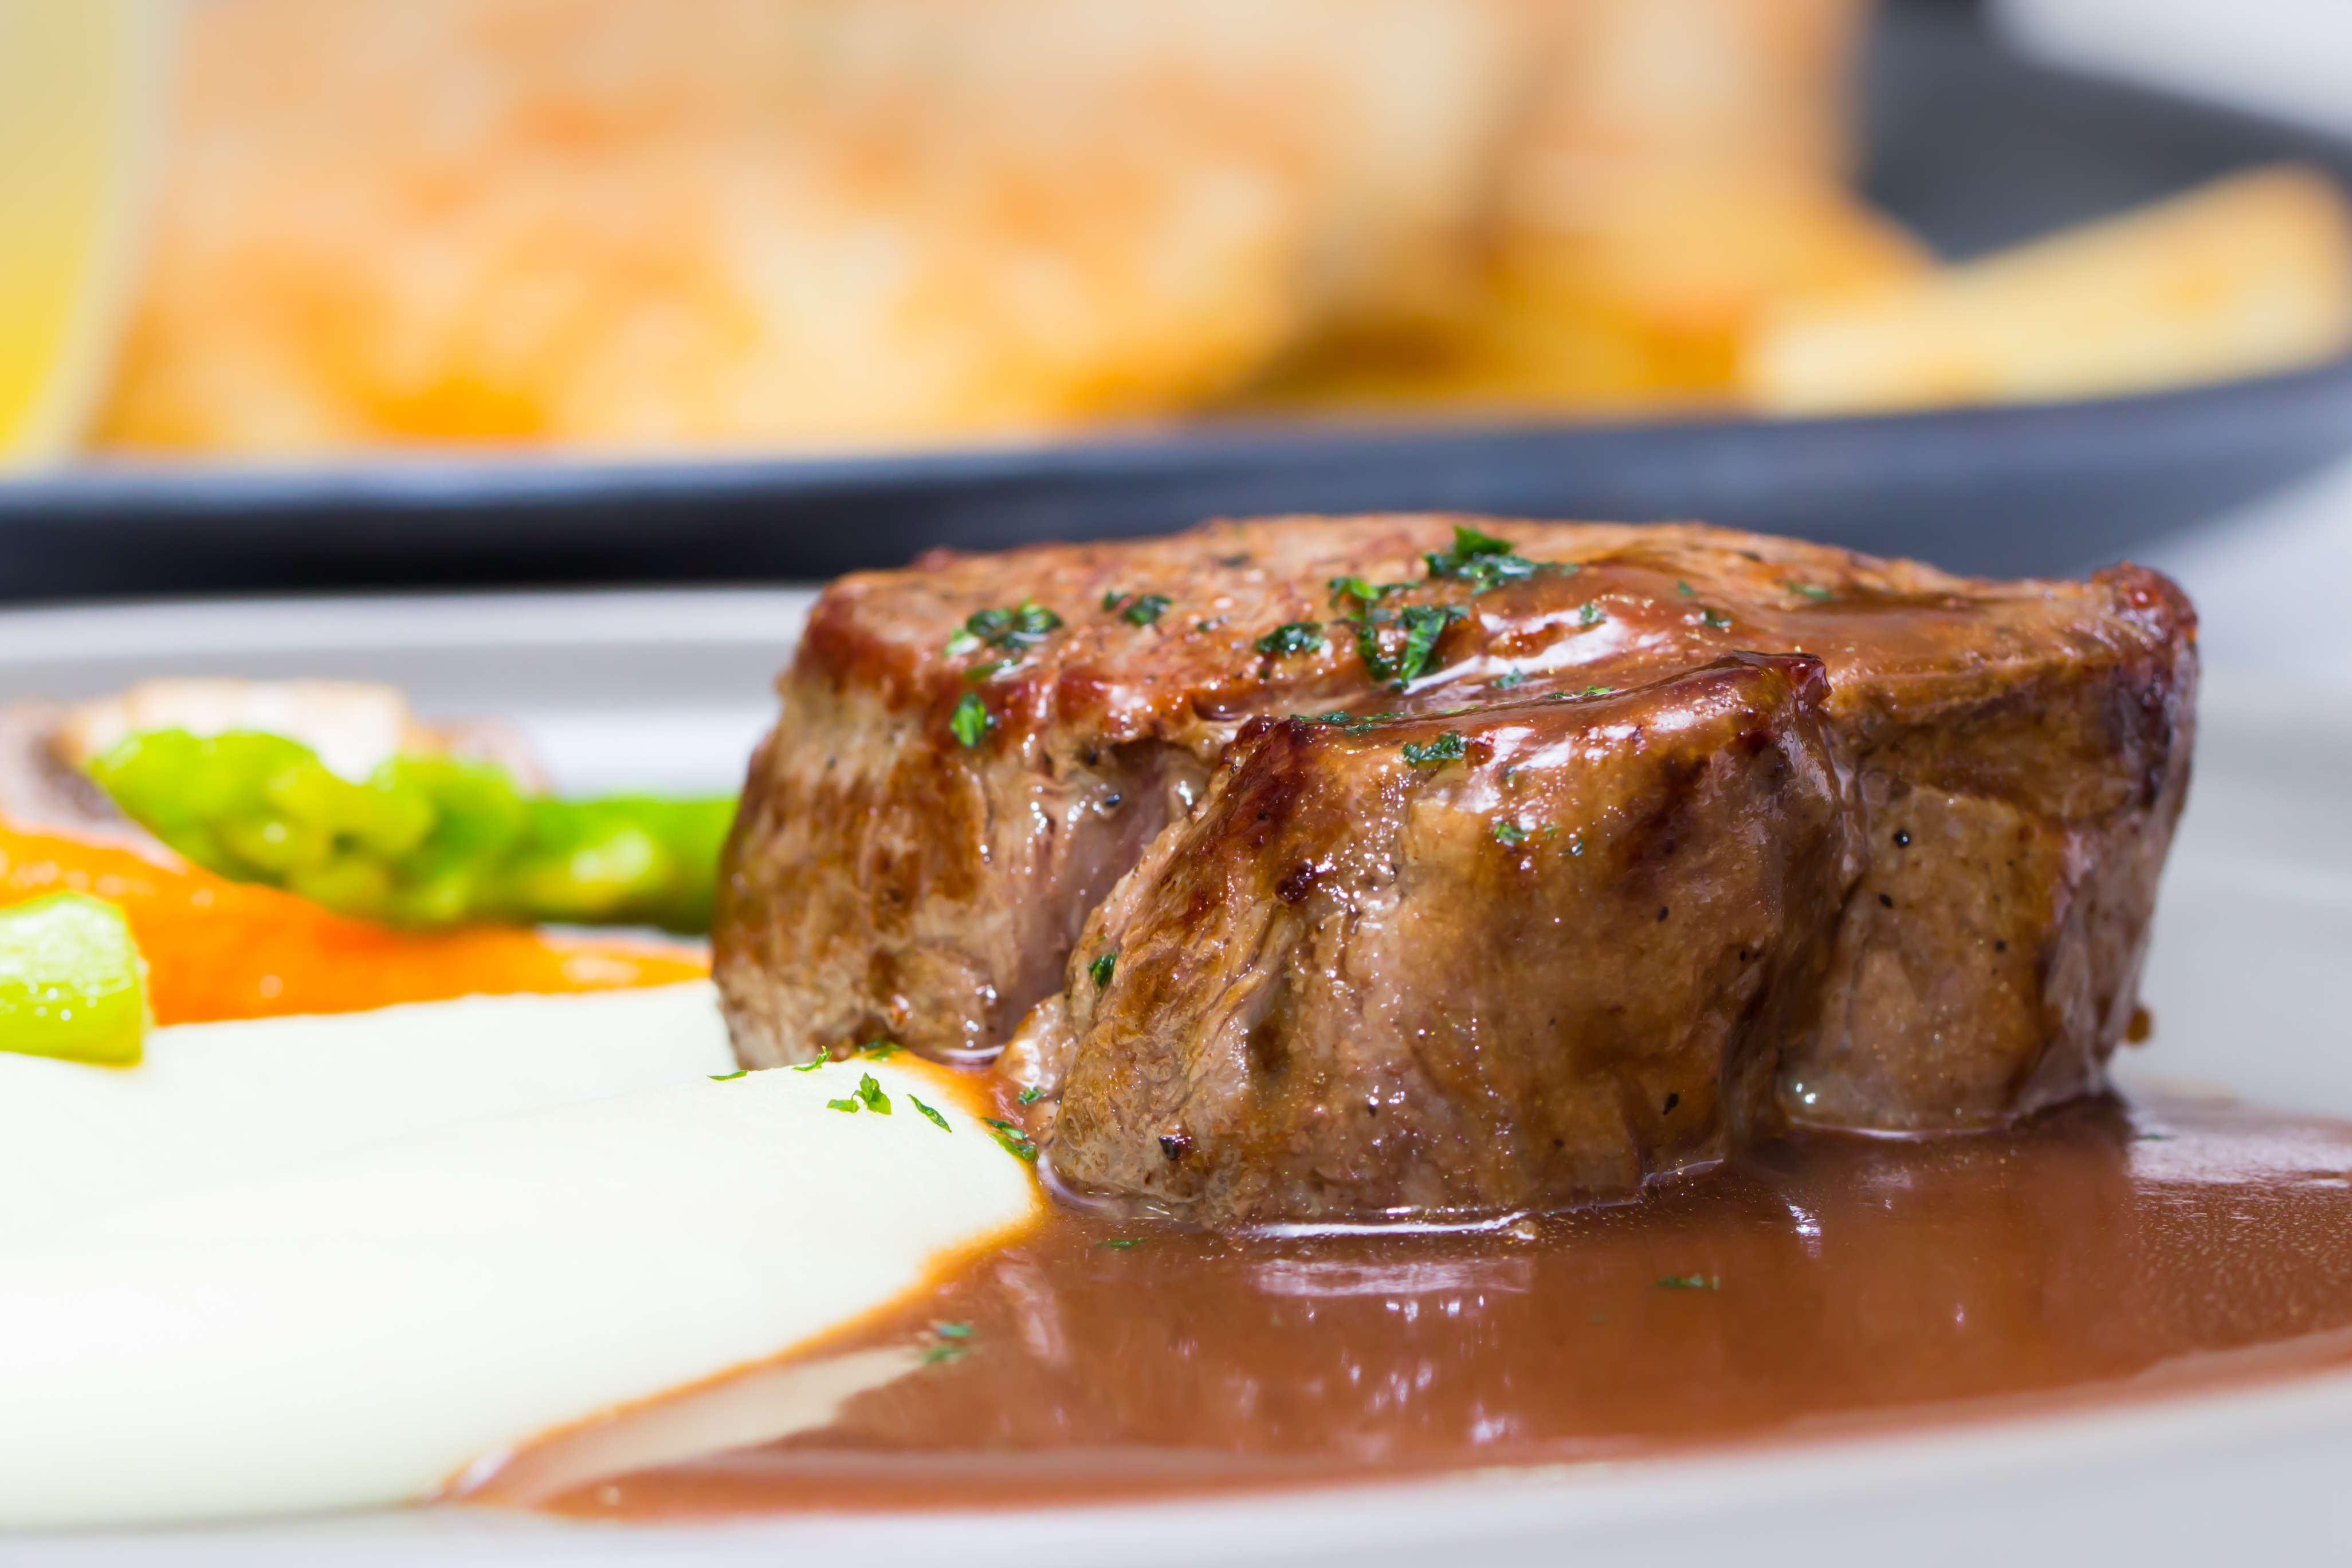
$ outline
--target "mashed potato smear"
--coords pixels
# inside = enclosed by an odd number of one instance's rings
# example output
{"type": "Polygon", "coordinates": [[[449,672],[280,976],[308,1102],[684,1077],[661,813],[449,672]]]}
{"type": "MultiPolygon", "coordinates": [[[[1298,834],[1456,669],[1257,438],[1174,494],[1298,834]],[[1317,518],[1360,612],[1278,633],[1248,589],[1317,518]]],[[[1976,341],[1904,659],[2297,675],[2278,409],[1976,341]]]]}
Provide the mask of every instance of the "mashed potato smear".
{"type": "Polygon", "coordinates": [[[586,996],[503,998],[156,1031],[148,1066],[127,1071],[0,1058],[0,1528],[71,1527],[387,1505],[426,1496],[487,1454],[785,1351],[887,1304],[956,1255],[1019,1232],[1043,1207],[1031,1170],[995,1140],[953,1073],[904,1057],[734,1075],[707,986],[586,996]]]}
{"type": "Polygon", "coordinates": [[[661,988],[592,994],[478,997],[352,1013],[184,1025],[152,1031],[143,1065],[132,1071],[100,1071],[79,1064],[0,1052],[0,1243],[209,1180],[328,1155],[457,1122],[583,1102],[735,1069],[711,986],[699,981],[661,988]]]}

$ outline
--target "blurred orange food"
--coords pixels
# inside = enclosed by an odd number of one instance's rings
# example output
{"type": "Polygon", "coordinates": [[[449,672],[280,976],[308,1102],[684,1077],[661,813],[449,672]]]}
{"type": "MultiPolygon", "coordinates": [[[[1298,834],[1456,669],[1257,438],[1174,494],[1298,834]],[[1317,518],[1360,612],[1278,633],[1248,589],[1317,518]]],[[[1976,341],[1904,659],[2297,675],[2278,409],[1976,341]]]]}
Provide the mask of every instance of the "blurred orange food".
{"type": "Polygon", "coordinates": [[[663,984],[700,977],[709,968],[699,957],[646,944],[562,940],[516,928],[480,928],[429,935],[398,932],[335,915],[300,898],[268,888],[229,882],[170,855],[0,828],[0,905],[61,890],[86,892],[121,906],[150,967],[150,996],[158,1025],[308,1013],[336,1013],[476,994],[584,991],[663,984]]]}
{"type": "Polygon", "coordinates": [[[1904,276],[1920,262],[1845,192],[1853,141],[1847,81],[1866,0],[214,0],[188,9],[187,57],[143,280],[98,439],[115,448],[294,454],[403,443],[500,442],[631,449],[720,445],[814,448],[1006,438],[1264,402],[1348,404],[1401,373],[1409,397],[1577,406],[1729,393],[1734,332],[1754,302],[1826,277],[1904,276]],[[1770,225],[1803,232],[1749,260],[1765,206],[1770,225]],[[1417,377],[1417,347],[1434,337],[1443,364],[1417,377]]]}

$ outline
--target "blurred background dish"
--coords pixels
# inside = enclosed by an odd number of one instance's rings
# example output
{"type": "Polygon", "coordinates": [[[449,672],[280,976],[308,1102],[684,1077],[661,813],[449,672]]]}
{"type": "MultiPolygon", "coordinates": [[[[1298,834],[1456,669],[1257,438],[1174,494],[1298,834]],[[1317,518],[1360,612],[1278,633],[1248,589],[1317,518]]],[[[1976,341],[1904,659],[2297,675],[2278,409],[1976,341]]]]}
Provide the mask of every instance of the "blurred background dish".
{"type": "Polygon", "coordinates": [[[2060,570],[2100,559],[2305,473],[2352,442],[2352,230],[2341,192],[2352,150],[2318,134],[2025,63],[1994,43],[1969,7],[1916,0],[1397,0],[1107,5],[1076,0],[709,0],[688,26],[637,0],[203,0],[192,9],[152,233],[81,465],[0,488],[8,594],[802,576],[903,559],[926,546],[1164,529],[1217,512],[1441,506],[1542,515],[1704,516],[1991,571],[2060,570]]]}
{"type": "Polygon", "coordinates": [[[153,235],[93,444],[100,450],[296,457],[398,445],[492,443],[589,452],[833,451],[1059,435],[1108,423],[1234,411],[1454,410],[1600,413],[1701,407],[1798,413],[2105,395],[2216,381],[2323,361],[2352,340],[2352,219],[2326,175],[2290,172],[1945,276],[1922,243],[1856,194],[1853,68],[1872,8],[1863,0],[704,0],[688,20],[639,0],[208,0],[192,10],[153,235]]]}
{"type": "Polygon", "coordinates": [[[112,392],[93,436],[101,449],[292,455],[419,443],[491,442],[589,451],[818,451],[1026,437],[1229,407],[1454,402],[1603,410],[1728,395],[1744,321],[1764,300],[1905,278],[1927,266],[1919,247],[1846,194],[1853,152],[1847,88],[1864,0],[702,0],[689,15],[631,0],[210,0],[194,10],[156,235],[112,392]]]}

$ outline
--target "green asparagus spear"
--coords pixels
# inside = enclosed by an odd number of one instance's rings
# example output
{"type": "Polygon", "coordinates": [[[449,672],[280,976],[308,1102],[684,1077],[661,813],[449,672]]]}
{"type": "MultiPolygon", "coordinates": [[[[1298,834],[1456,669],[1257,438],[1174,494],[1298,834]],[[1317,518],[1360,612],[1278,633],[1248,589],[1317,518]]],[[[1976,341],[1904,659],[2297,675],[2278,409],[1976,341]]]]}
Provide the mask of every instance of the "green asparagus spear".
{"type": "Polygon", "coordinates": [[[632,796],[575,800],[527,795],[495,764],[442,757],[398,756],[361,783],[334,775],[310,748],[280,736],[241,732],[203,738],[174,728],[131,737],[90,764],[90,773],[129,816],[194,862],[235,879],[283,887],[341,913],[410,927],[435,927],[475,922],[652,925],[688,934],[708,930],[719,851],[733,815],[732,800],[679,800],[632,796]]]}

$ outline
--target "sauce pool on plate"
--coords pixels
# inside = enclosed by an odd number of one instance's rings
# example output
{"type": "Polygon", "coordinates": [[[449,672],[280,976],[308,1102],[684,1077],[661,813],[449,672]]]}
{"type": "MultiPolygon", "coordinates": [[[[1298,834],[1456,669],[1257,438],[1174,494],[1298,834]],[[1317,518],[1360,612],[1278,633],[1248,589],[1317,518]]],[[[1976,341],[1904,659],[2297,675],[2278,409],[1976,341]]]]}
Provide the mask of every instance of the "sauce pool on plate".
{"type": "MultiPolygon", "coordinates": [[[[1163,1230],[1062,1209],[1024,1240],[974,1259],[896,1307],[788,1358],[808,1367],[899,1349],[908,1368],[787,1437],[623,1473],[583,1476],[563,1452],[582,1433],[557,1435],[470,1483],[469,1499],[588,1517],[691,1518],[782,1511],[1014,1506],[1426,1475],[1479,1468],[1585,1461],[2047,1410],[2352,1365],[2352,1125],[2189,1101],[2075,1104],[2014,1134],[1927,1142],[1799,1139],[1628,1204],[1479,1231],[1233,1237],[1163,1230]]],[[[598,1434],[692,1416],[692,1403],[730,1395],[724,1382],[615,1416],[598,1434]]]]}

